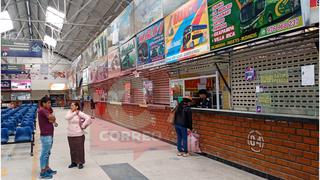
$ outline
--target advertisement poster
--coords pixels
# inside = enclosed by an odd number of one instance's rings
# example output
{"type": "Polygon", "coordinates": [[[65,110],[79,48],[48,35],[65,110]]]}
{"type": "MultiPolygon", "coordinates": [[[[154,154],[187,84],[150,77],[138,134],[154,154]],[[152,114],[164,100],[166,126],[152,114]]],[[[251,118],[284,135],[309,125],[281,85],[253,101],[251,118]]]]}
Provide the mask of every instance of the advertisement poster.
{"type": "Polygon", "coordinates": [[[29,73],[23,74],[1,74],[1,79],[8,80],[22,80],[31,79],[31,75],[29,71],[27,72],[29,73]]]}
{"type": "Polygon", "coordinates": [[[97,53],[93,47],[93,43],[91,43],[87,48],[81,55],[80,57],[81,69],[83,69],[89,66],[90,62],[91,62],[97,59],[97,53]]]}
{"type": "Polygon", "coordinates": [[[275,69],[273,70],[266,70],[259,73],[260,83],[265,85],[266,84],[271,85],[288,84],[289,82],[289,74],[288,69],[275,69]]]}
{"type": "Polygon", "coordinates": [[[88,69],[89,73],[89,84],[94,83],[100,82],[107,79],[108,77],[108,71],[107,60],[107,56],[104,56],[106,57],[100,60],[97,60],[91,63],[88,69]]]}
{"type": "Polygon", "coordinates": [[[12,80],[11,83],[11,89],[15,91],[27,91],[31,90],[31,80],[12,80]]]}
{"type": "Polygon", "coordinates": [[[1,90],[11,90],[11,80],[1,80],[1,90]]]}
{"type": "Polygon", "coordinates": [[[56,80],[57,79],[65,79],[66,77],[66,72],[62,70],[52,70],[50,74],[52,78],[56,80]]]}
{"type": "Polygon", "coordinates": [[[135,22],[134,20],[135,26],[135,32],[137,33],[146,28],[150,25],[156,22],[162,18],[163,16],[162,0],[134,0],[134,14],[135,22]]]}
{"type": "Polygon", "coordinates": [[[100,82],[107,79],[108,77],[108,58],[109,57],[105,56],[100,60],[99,61],[99,62],[97,66],[97,71],[96,82],[100,82]]]}
{"type": "Polygon", "coordinates": [[[127,70],[133,68],[137,67],[136,66],[137,55],[136,50],[136,45],[135,38],[133,38],[127,42],[120,47],[120,59],[121,69],[122,71],[127,70]]]}
{"type": "Polygon", "coordinates": [[[161,20],[140,33],[139,34],[138,33],[136,38],[137,42],[138,57],[137,64],[139,68],[144,68],[151,67],[156,65],[160,65],[164,63],[165,63],[165,56],[164,33],[164,22],[165,21],[161,20]]]}
{"type": "Polygon", "coordinates": [[[117,47],[118,49],[119,41],[119,29],[118,18],[116,18],[107,28],[107,47],[108,51],[112,51],[116,49],[117,47]]]}
{"type": "Polygon", "coordinates": [[[93,53],[96,54],[96,58],[98,59],[106,55],[107,53],[107,30],[103,31],[94,41],[92,46],[93,50],[93,53]]]}
{"type": "Polygon", "coordinates": [[[15,40],[15,41],[5,39],[1,39],[1,56],[4,57],[29,57],[42,58],[42,41],[19,41],[15,40]]]}
{"type": "Polygon", "coordinates": [[[208,24],[207,1],[205,0],[190,0],[185,4],[169,15],[165,19],[165,25],[166,59],[167,63],[176,62],[176,61],[200,55],[209,51],[209,29],[208,24]]]}
{"type": "Polygon", "coordinates": [[[146,104],[152,104],[153,102],[153,82],[148,80],[144,81],[143,82],[143,86],[144,102],[146,104]]]}
{"type": "Polygon", "coordinates": [[[108,74],[109,78],[115,77],[118,76],[121,70],[120,61],[119,49],[118,48],[116,49],[108,52],[108,74]]]}
{"type": "Polygon", "coordinates": [[[88,68],[87,68],[83,70],[82,75],[82,85],[88,85],[89,80],[88,77],[88,68]]]}
{"type": "Polygon", "coordinates": [[[163,13],[164,17],[170,14],[174,11],[179,7],[183,5],[184,4],[190,0],[163,0],[163,13]]]}
{"type": "Polygon", "coordinates": [[[210,42],[211,50],[220,48],[253,39],[264,37],[303,26],[303,22],[301,12],[300,0],[290,0],[268,1],[260,1],[256,0],[250,1],[217,0],[208,0],[208,7],[210,30],[210,42]]]}
{"type": "Polygon", "coordinates": [[[121,45],[130,39],[134,34],[134,20],[133,7],[133,3],[130,3],[123,12],[119,15],[117,19],[118,19],[119,27],[119,41],[120,45],[121,45]]]}

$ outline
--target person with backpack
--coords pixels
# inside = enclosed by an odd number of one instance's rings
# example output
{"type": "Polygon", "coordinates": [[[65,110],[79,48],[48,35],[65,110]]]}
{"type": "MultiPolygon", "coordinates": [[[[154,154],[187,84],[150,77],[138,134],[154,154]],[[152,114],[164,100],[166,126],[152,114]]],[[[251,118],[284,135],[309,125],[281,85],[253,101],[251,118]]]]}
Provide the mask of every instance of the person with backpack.
{"type": "Polygon", "coordinates": [[[82,169],[85,162],[85,156],[84,141],[85,143],[84,129],[91,124],[91,117],[81,111],[80,112],[80,107],[79,103],[75,102],[74,101],[71,105],[70,109],[67,113],[65,117],[65,118],[68,122],[68,126],[67,130],[69,147],[70,148],[71,164],[67,167],[71,168],[79,166],[77,167],[80,169],[82,169]]]}
{"type": "Polygon", "coordinates": [[[189,156],[187,145],[188,139],[188,131],[192,131],[192,117],[191,106],[192,98],[188,96],[183,98],[182,102],[180,102],[175,111],[174,118],[174,124],[177,136],[177,147],[178,151],[177,155],[186,157],[189,156]]]}

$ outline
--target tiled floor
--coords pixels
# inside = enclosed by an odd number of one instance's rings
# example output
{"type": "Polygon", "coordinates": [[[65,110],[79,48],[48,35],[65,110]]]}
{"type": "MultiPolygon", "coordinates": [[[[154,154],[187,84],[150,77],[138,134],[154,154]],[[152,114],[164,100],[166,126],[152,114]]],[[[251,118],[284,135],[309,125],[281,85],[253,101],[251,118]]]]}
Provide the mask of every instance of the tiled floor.
{"type": "MultiPolygon", "coordinates": [[[[132,139],[117,139],[115,131],[128,132],[132,135],[132,131],[101,120],[95,120],[94,124],[87,130],[86,139],[86,163],[83,170],[66,168],[70,163],[69,150],[66,133],[67,123],[64,119],[66,110],[58,108],[53,109],[59,121],[59,127],[55,129],[54,143],[50,160],[50,166],[59,172],[52,179],[63,180],[94,180],[111,179],[115,180],[130,179],[160,179],[158,180],[182,179],[235,180],[253,180],[261,178],[240,170],[210,159],[198,155],[187,157],[177,157],[175,147],[166,143],[152,139],[152,143],[146,143],[138,141],[132,142],[132,139]],[[103,127],[113,133],[109,134],[109,141],[96,141],[98,131],[103,131],[103,127]]],[[[2,180],[17,180],[38,179],[39,173],[39,156],[40,150],[39,133],[36,137],[35,153],[33,157],[29,156],[30,144],[22,144],[1,146],[1,156],[2,180]]]]}

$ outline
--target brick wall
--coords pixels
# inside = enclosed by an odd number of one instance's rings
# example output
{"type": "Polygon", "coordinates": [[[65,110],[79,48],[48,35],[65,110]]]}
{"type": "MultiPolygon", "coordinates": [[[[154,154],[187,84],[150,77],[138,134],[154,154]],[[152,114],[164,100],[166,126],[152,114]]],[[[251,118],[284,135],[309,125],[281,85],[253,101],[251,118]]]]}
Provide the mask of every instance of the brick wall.
{"type": "MultiPolygon", "coordinates": [[[[319,139],[318,135],[319,131],[319,123],[313,123],[291,122],[286,121],[262,119],[247,118],[228,115],[210,114],[202,112],[201,113],[193,112],[193,118],[194,128],[200,135],[200,144],[202,151],[208,154],[216,156],[229,161],[285,179],[319,179],[319,139]],[[258,147],[258,153],[255,146],[249,145],[248,134],[254,130],[259,133],[263,140],[263,146],[261,146],[261,139],[253,139],[253,144],[260,143],[258,147]]],[[[96,117],[134,129],[148,133],[163,139],[175,142],[175,132],[173,127],[166,121],[170,111],[165,108],[147,108],[136,105],[113,105],[101,103],[97,105],[95,113],[96,117]]],[[[86,103],[86,112],[90,108],[89,103],[86,103]]]]}

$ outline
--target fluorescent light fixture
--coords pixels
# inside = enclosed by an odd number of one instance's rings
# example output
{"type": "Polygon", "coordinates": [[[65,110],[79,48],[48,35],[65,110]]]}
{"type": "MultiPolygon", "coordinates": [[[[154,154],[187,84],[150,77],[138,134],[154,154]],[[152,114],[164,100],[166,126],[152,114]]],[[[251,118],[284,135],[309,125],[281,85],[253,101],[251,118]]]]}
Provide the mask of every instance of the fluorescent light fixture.
{"type": "Polygon", "coordinates": [[[44,43],[45,43],[50,46],[53,47],[55,47],[57,43],[58,42],[54,39],[47,35],[45,35],[44,38],[44,43]]]}
{"type": "Polygon", "coordinates": [[[30,16],[30,12],[29,1],[27,0],[26,3],[27,8],[27,12],[28,16],[30,16]]]}
{"type": "Polygon", "coordinates": [[[54,83],[50,85],[50,90],[65,90],[67,88],[65,83],[54,83]]]}
{"type": "Polygon", "coordinates": [[[0,33],[5,33],[3,32],[9,31],[13,29],[13,24],[10,17],[8,13],[8,11],[2,11],[0,14],[0,25],[1,23],[0,29],[0,33]]]}
{"type": "Polygon", "coordinates": [[[46,14],[46,22],[47,22],[53,25],[59,29],[62,29],[63,24],[65,16],[65,14],[49,6],[47,9],[46,14]]]}

